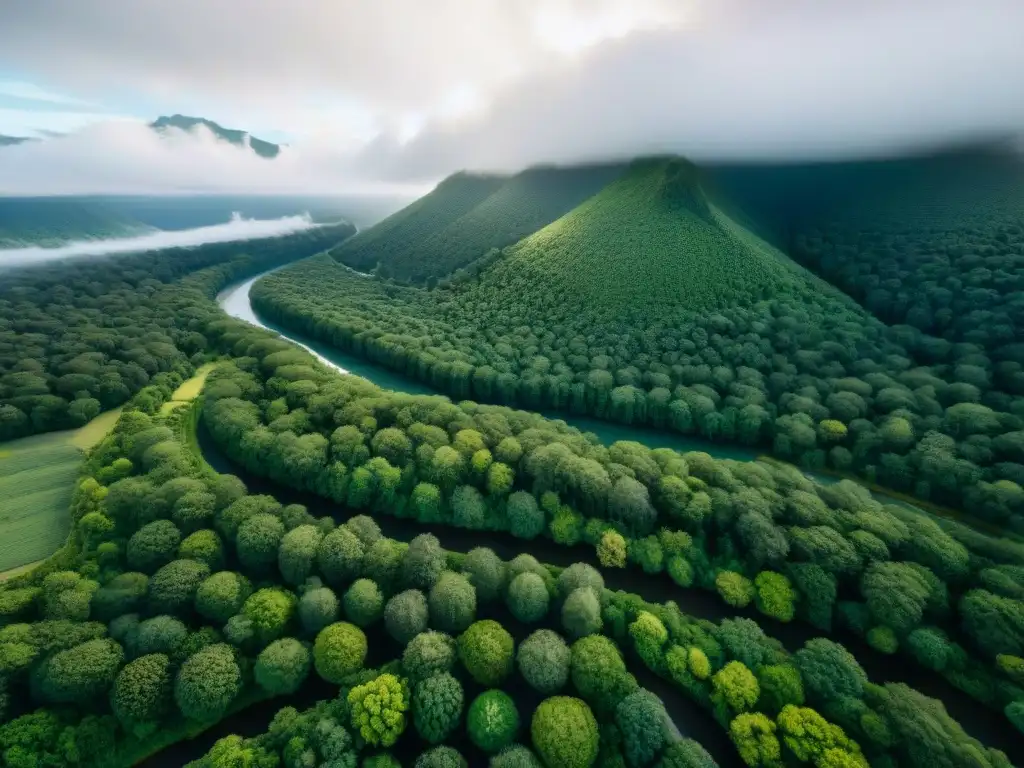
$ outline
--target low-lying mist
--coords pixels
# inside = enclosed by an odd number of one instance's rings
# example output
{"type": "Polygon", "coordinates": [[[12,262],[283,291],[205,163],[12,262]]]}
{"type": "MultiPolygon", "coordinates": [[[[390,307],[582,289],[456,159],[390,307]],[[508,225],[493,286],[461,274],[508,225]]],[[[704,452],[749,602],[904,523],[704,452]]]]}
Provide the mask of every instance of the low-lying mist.
{"type": "Polygon", "coordinates": [[[229,222],[179,231],[155,231],[130,237],[74,241],[57,247],[45,247],[33,246],[8,249],[0,249],[0,268],[28,265],[61,259],[158,250],[167,248],[197,246],[213,243],[256,239],[291,234],[318,226],[308,214],[289,216],[276,219],[246,219],[235,213],[229,222]]]}

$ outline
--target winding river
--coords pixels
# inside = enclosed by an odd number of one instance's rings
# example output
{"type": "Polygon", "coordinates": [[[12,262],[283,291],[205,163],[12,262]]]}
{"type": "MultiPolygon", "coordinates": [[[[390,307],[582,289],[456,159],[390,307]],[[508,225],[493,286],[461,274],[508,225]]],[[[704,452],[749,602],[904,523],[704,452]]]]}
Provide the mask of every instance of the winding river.
{"type": "MultiPolygon", "coordinates": [[[[903,682],[943,702],[951,715],[973,736],[986,745],[1002,749],[1017,764],[1024,764],[1024,741],[1004,716],[983,706],[935,674],[903,659],[881,654],[852,634],[833,631],[830,636],[844,644],[857,658],[874,683],[903,682]]],[[[710,591],[680,588],[663,575],[652,577],[632,568],[621,570],[602,570],[609,588],[637,593],[652,602],[675,601],[689,615],[716,621],[737,616],[751,617],[791,652],[808,640],[825,634],[805,624],[776,622],[752,610],[740,611],[730,608],[710,591]]],[[[387,369],[270,323],[258,317],[249,300],[250,287],[268,272],[228,287],[219,294],[216,301],[229,315],[274,332],[308,350],[322,362],[340,372],[362,376],[384,388],[416,394],[436,394],[432,389],[387,369]]],[[[407,541],[423,531],[435,534],[446,549],[464,552],[478,546],[488,546],[506,560],[526,550],[543,562],[561,565],[584,561],[597,565],[592,547],[566,548],[544,538],[524,543],[486,533],[382,517],[377,520],[386,536],[407,541]]],[[[700,741],[722,766],[736,764],[737,756],[724,731],[714,722],[709,713],[652,674],[640,674],[640,683],[662,697],[678,729],[700,741]]],[[[581,430],[594,432],[605,444],[624,439],[682,451],[701,450],[720,458],[751,460],[757,458],[757,451],[667,433],[612,424],[591,418],[552,414],[581,430]]],[[[313,512],[343,518],[347,511],[313,494],[301,493],[246,472],[222,455],[201,425],[199,434],[202,453],[217,471],[240,475],[252,492],[272,494],[284,503],[303,503],[313,512]]],[[[260,715],[251,709],[227,719],[215,729],[220,734],[253,730],[250,719],[262,720],[263,709],[271,714],[290,700],[278,699],[259,705],[260,715]]],[[[631,671],[647,672],[643,665],[631,665],[631,671]]],[[[172,763],[148,761],[147,765],[168,765],[172,763]]]]}

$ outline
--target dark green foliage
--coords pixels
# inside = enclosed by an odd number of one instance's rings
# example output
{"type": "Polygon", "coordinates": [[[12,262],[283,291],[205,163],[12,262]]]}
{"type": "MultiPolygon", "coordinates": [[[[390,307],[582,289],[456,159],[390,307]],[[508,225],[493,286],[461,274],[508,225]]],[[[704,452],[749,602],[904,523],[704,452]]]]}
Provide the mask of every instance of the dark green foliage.
{"type": "Polygon", "coordinates": [[[506,577],[506,568],[504,562],[490,549],[480,547],[470,551],[463,562],[462,569],[469,577],[471,583],[476,591],[477,598],[480,603],[488,603],[500,598],[505,585],[506,577]]]}
{"type": "Polygon", "coordinates": [[[306,645],[293,638],[284,638],[273,642],[260,652],[254,668],[254,679],[259,686],[269,693],[275,695],[292,693],[300,687],[308,675],[312,663],[311,655],[306,645]]]}
{"type": "Polygon", "coordinates": [[[301,525],[288,531],[281,540],[278,555],[278,565],[281,573],[286,583],[297,586],[312,574],[317,561],[318,551],[324,535],[314,525],[301,525]]]}
{"type": "Polygon", "coordinates": [[[171,670],[168,656],[161,654],[154,654],[141,657],[125,665],[117,675],[110,693],[111,705],[114,713],[126,729],[141,735],[155,727],[168,708],[171,700],[171,670]]]}
{"type": "Polygon", "coordinates": [[[223,545],[218,535],[215,531],[207,529],[196,531],[185,538],[181,543],[178,550],[178,557],[182,559],[192,559],[204,563],[212,570],[216,570],[222,567],[224,562],[224,554],[223,545]]]}
{"type": "Polygon", "coordinates": [[[92,596],[90,614],[94,619],[102,621],[109,621],[121,615],[135,612],[140,609],[147,592],[149,579],[145,574],[136,572],[129,572],[118,575],[95,591],[92,596]]]}
{"type": "Polygon", "coordinates": [[[562,624],[568,634],[575,639],[599,632],[602,626],[601,607],[599,599],[590,587],[581,587],[568,594],[561,611],[562,624]]]}
{"type": "Polygon", "coordinates": [[[321,574],[330,584],[338,586],[352,580],[358,572],[364,555],[364,544],[349,527],[342,526],[332,531],[321,540],[318,549],[317,561],[321,574]]]}
{"type": "Polygon", "coordinates": [[[457,656],[457,644],[453,638],[441,632],[430,630],[415,636],[407,645],[402,656],[402,664],[406,675],[414,682],[439,672],[445,672],[451,669],[457,656]]]}
{"type": "Polygon", "coordinates": [[[506,598],[506,604],[510,612],[518,619],[526,623],[532,623],[538,621],[548,613],[550,597],[543,579],[538,574],[526,572],[518,575],[510,582],[506,598]]]}
{"type": "Polygon", "coordinates": [[[688,738],[684,738],[669,745],[665,750],[658,764],[658,768],[716,768],[717,764],[702,746],[698,742],[688,738]]]}
{"type": "Polygon", "coordinates": [[[173,559],[181,542],[181,535],[178,529],[172,522],[165,520],[157,520],[142,527],[132,535],[127,545],[126,556],[129,568],[147,573],[152,573],[173,559]]]}
{"type": "Polygon", "coordinates": [[[124,652],[119,644],[110,639],[95,639],[60,651],[46,659],[33,673],[33,692],[35,697],[44,702],[86,704],[96,697],[104,695],[113,682],[124,659],[124,652]]]}
{"type": "Polygon", "coordinates": [[[183,663],[174,684],[174,697],[181,714],[190,719],[206,722],[214,720],[223,714],[242,687],[242,676],[231,647],[224,644],[216,644],[202,649],[183,663]]]}
{"type": "Polygon", "coordinates": [[[537,758],[530,749],[520,744],[513,744],[492,757],[489,762],[489,768],[542,768],[541,764],[537,758]]]}
{"type": "Polygon", "coordinates": [[[814,700],[822,702],[833,701],[845,696],[859,698],[867,681],[867,676],[854,657],[843,646],[824,638],[817,638],[807,642],[794,656],[794,661],[801,674],[804,684],[814,700]]]}
{"type": "Polygon", "coordinates": [[[427,629],[429,616],[427,598],[418,590],[406,590],[389,599],[384,610],[384,620],[388,633],[398,642],[404,645],[408,643],[415,637],[427,629]]]}
{"type": "MultiPolygon", "coordinates": [[[[454,748],[446,746],[438,746],[424,752],[415,761],[414,768],[467,768],[468,764],[464,757],[454,748]]],[[[388,768],[392,768],[389,764],[388,768]]]]}
{"type": "Polygon", "coordinates": [[[175,560],[156,571],[148,582],[148,606],[153,613],[170,613],[185,614],[191,612],[193,601],[200,586],[210,575],[210,568],[204,563],[194,560],[175,560]]]}
{"type": "Polygon", "coordinates": [[[570,649],[560,635],[550,630],[542,629],[534,632],[520,644],[516,658],[519,671],[528,684],[542,694],[551,695],[562,689],[568,681],[571,657],[570,649]]]}
{"type": "Polygon", "coordinates": [[[430,590],[438,580],[445,568],[445,560],[444,553],[437,538],[430,534],[422,534],[417,536],[411,541],[402,561],[402,578],[405,585],[410,588],[414,588],[426,591],[430,590]]]}
{"type": "Polygon", "coordinates": [[[498,752],[508,746],[514,741],[519,729],[519,714],[514,702],[509,695],[499,690],[489,690],[476,697],[469,707],[467,714],[467,730],[471,740],[481,749],[489,753],[498,752]]]}
{"type": "Polygon", "coordinates": [[[512,637],[498,622],[491,620],[482,620],[471,625],[458,639],[458,657],[471,676],[483,686],[497,686],[511,673],[514,659],[514,642],[512,637]]]}
{"type": "Polygon", "coordinates": [[[161,654],[172,657],[188,635],[188,628],[179,619],[166,615],[153,617],[140,622],[134,636],[132,647],[133,655],[140,656],[151,654],[161,654]]]}
{"type": "Polygon", "coordinates": [[[477,604],[477,595],[472,585],[466,576],[452,572],[443,572],[430,591],[428,600],[430,623],[438,630],[454,634],[465,630],[475,619],[477,604]]]}
{"type": "Polygon", "coordinates": [[[575,642],[571,647],[571,677],[574,686],[581,696],[600,713],[612,714],[621,700],[637,689],[636,682],[627,671],[621,652],[612,640],[600,635],[591,635],[575,642]]]}
{"type": "Polygon", "coordinates": [[[412,705],[416,730],[427,741],[435,744],[445,740],[457,727],[461,718],[464,702],[464,693],[461,685],[453,676],[446,672],[440,672],[430,676],[416,684],[413,690],[412,705]]]}
{"type": "Polygon", "coordinates": [[[660,752],[665,741],[665,723],[667,716],[660,700],[652,693],[643,689],[639,689],[622,700],[616,708],[615,721],[622,735],[626,758],[630,765],[644,765],[652,761],[660,752]]]}
{"type": "Polygon", "coordinates": [[[254,572],[266,571],[270,565],[277,562],[280,543],[285,533],[285,527],[278,517],[268,514],[257,514],[248,518],[239,525],[236,540],[236,551],[240,562],[247,569],[254,572]]]}
{"type": "Polygon", "coordinates": [[[333,590],[322,586],[307,589],[299,600],[298,611],[300,621],[306,633],[314,635],[327,626],[337,621],[339,614],[339,602],[333,590]]]}

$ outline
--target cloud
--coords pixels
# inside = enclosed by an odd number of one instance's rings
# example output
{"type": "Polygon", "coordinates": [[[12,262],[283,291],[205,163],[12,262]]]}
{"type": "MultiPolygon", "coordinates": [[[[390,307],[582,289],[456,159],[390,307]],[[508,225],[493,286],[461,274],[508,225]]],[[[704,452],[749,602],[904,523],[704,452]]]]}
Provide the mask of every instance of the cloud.
{"type": "Polygon", "coordinates": [[[232,193],[251,194],[397,195],[406,196],[424,192],[421,184],[380,183],[369,177],[355,177],[351,157],[328,145],[310,143],[300,147],[284,147],[274,160],[263,159],[248,149],[219,140],[204,127],[189,132],[173,129],[158,133],[139,122],[120,121],[95,124],[73,134],[0,149],[0,195],[18,196],[92,194],[232,193]]]}
{"type": "Polygon", "coordinates": [[[31,247],[8,249],[0,249],[0,268],[20,266],[59,259],[150,251],[168,248],[196,246],[205,244],[272,237],[306,230],[317,226],[308,215],[292,216],[268,220],[244,219],[236,215],[227,223],[179,231],[156,231],[132,237],[77,241],[53,248],[31,247]]]}
{"type": "Polygon", "coordinates": [[[719,0],[683,27],[639,33],[595,48],[569,66],[523,79],[497,95],[485,114],[474,121],[432,126],[404,144],[383,136],[367,147],[356,165],[395,177],[435,177],[454,168],[513,169],[537,162],[571,162],[674,151],[703,160],[806,159],[887,154],[951,141],[1024,132],[1024,104],[1019,95],[1024,77],[1024,50],[1018,33],[1024,28],[1024,5],[1017,0],[946,0],[823,4],[799,0],[768,4],[719,0]]]}

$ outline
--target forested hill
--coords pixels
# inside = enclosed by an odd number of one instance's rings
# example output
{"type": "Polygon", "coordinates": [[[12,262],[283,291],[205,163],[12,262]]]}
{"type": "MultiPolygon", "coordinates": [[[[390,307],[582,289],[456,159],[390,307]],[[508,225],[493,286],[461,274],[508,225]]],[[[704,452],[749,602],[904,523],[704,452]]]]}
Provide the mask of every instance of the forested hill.
{"type": "Polygon", "coordinates": [[[148,230],[148,226],[126,213],[97,199],[32,197],[28,198],[0,198],[0,249],[29,244],[44,246],[52,246],[71,240],[132,235],[148,230]]]}
{"type": "Polygon", "coordinates": [[[697,168],[682,158],[654,158],[635,161],[623,176],[575,209],[509,249],[509,255],[483,277],[480,290],[514,290],[514,295],[533,294],[536,301],[543,301],[542,293],[569,305],[582,304],[613,319],[641,307],[684,308],[690,311],[719,309],[740,301],[755,301],[779,292],[796,277],[811,279],[805,271],[727,216],[706,194],[697,168]]]}
{"type": "Polygon", "coordinates": [[[622,174],[625,167],[619,163],[566,168],[549,166],[534,167],[510,177],[455,174],[444,181],[432,192],[373,228],[342,245],[334,255],[342,262],[358,270],[378,269],[379,275],[422,284],[449,275],[496,248],[503,248],[535,232],[579,205],[622,174]]]}

